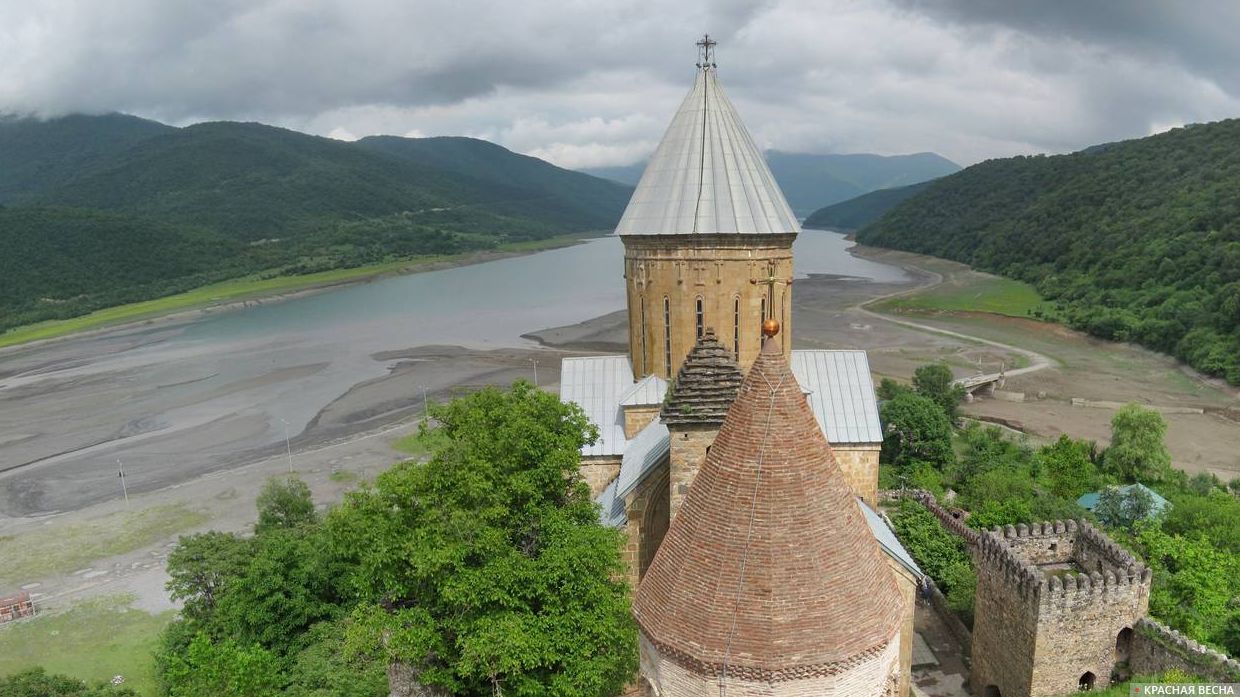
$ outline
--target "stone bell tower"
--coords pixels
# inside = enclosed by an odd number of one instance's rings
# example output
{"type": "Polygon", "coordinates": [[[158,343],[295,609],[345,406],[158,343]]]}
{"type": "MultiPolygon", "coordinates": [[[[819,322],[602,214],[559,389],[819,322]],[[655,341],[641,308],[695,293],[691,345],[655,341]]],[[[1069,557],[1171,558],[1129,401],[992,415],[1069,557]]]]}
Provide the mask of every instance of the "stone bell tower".
{"type": "Polygon", "coordinates": [[[680,107],[650,161],[616,230],[624,243],[631,361],[635,380],[653,374],[668,379],[676,375],[687,354],[710,326],[716,330],[719,342],[732,353],[742,371],[747,371],[761,349],[762,337],[757,329],[765,319],[777,319],[784,329],[777,340],[787,359],[791,348],[792,243],[801,229],[758,148],[718,83],[713,50],[716,43],[707,36],[698,42],[700,56],[694,86],[680,107]]]}

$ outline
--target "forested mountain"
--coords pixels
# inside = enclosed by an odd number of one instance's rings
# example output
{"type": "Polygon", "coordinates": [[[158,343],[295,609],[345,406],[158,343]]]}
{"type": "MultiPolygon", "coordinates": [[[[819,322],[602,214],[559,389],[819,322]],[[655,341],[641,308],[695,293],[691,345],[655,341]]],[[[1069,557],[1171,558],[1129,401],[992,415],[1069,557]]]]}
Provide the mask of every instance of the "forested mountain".
{"type": "Polygon", "coordinates": [[[1203,372],[1240,384],[1240,194],[1240,119],[1180,128],[1157,135],[1062,156],[1021,157],[988,161],[936,181],[857,234],[860,242],[941,256],[1032,283],[1058,306],[1059,319],[1103,338],[1134,341],[1177,356],[1203,372]]]}
{"type": "MultiPolygon", "coordinates": [[[[765,153],[767,162],[794,212],[799,216],[808,215],[820,208],[880,189],[903,186],[929,180],[959,171],[959,166],[934,153],[888,156],[869,154],[816,154],[792,153],[770,150],[765,153]]],[[[581,170],[587,173],[634,186],[646,168],[643,162],[625,167],[608,167],[581,170]]]]}
{"type": "Polygon", "coordinates": [[[625,186],[559,168],[482,141],[460,138],[408,139],[383,137],[348,143],[253,123],[218,122],[175,128],[122,115],[68,117],[46,121],[10,118],[0,120],[0,215],[0,330],[43,319],[67,317],[109,305],[148,298],[254,272],[297,273],[360,265],[413,254],[456,252],[567,233],[609,229],[616,223],[631,192],[625,186]]]}
{"type": "Polygon", "coordinates": [[[0,115],[0,205],[10,203],[16,199],[63,183],[104,163],[142,140],[176,130],[169,126],[128,115],[111,114],[100,116],[73,115],[51,120],[43,120],[0,115]]]}
{"type": "Polygon", "coordinates": [[[909,186],[881,189],[817,210],[805,219],[803,226],[809,228],[844,230],[856,230],[873,223],[894,207],[926,188],[930,182],[921,182],[909,186]]]}

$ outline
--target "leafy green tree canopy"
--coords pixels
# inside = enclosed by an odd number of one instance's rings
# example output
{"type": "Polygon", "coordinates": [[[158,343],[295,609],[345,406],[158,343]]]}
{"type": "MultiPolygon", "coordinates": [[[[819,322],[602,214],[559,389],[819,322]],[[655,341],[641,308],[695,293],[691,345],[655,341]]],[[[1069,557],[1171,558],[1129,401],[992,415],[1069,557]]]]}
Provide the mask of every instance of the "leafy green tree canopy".
{"type": "Polygon", "coordinates": [[[439,687],[456,695],[614,695],[636,670],[636,634],[629,612],[628,587],[621,581],[620,534],[599,524],[597,509],[577,471],[580,448],[596,435],[582,411],[522,381],[506,392],[491,387],[431,410],[448,440],[425,465],[406,461],[380,476],[373,488],[353,493],[327,519],[336,547],[357,565],[347,579],[360,602],[348,640],[351,650],[411,666],[423,685],[439,687]]]}
{"type": "Polygon", "coordinates": [[[252,543],[233,534],[212,531],[205,533],[181,537],[177,546],[169,556],[167,566],[170,579],[166,585],[172,599],[183,603],[182,615],[189,620],[205,620],[215,611],[218,601],[230,581],[241,576],[253,558],[252,543]]]}
{"type": "Polygon", "coordinates": [[[1151,515],[1154,503],[1152,496],[1144,490],[1136,487],[1123,491],[1117,487],[1110,487],[1101,492],[1094,512],[1100,521],[1111,527],[1128,528],[1151,515]]]}
{"type": "Polygon", "coordinates": [[[1164,441],[1167,425],[1160,413],[1134,404],[1128,404],[1117,411],[1112,420],[1112,441],[1105,453],[1104,462],[1107,469],[1124,480],[1145,483],[1156,483],[1168,478],[1171,470],[1171,458],[1164,441]]]}
{"type": "Polygon", "coordinates": [[[881,405],[880,416],[885,429],[881,456],[883,461],[902,466],[914,461],[927,462],[941,469],[954,461],[952,446],[952,429],[950,421],[939,405],[928,397],[909,392],[900,394],[881,405]]]}
{"type": "Polygon", "coordinates": [[[953,376],[949,367],[943,363],[935,363],[922,366],[916,369],[912,381],[914,390],[919,394],[932,400],[942,408],[944,412],[949,418],[955,419],[957,408],[965,392],[964,388],[953,384],[953,376]]]}
{"type": "Polygon", "coordinates": [[[1062,435],[1055,442],[1038,450],[1036,456],[1041,474],[1045,477],[1051,493],[1062,498],[1075,499],[1092,489],[1096,482],[1097,476],[1096,468],[1090,458],[1090,447],[1088,443],[1072,439],[1066,435],[1062,435]]]}
{"type": "Polygon", "coordinates": [[[308,485],[300,479],[291,476],[286,479],[271,479],[265,484],[256,500],[259,516],[254,530],[258,534],[278,528],[288,529],[315,523],[318,518],[308,485]]]}

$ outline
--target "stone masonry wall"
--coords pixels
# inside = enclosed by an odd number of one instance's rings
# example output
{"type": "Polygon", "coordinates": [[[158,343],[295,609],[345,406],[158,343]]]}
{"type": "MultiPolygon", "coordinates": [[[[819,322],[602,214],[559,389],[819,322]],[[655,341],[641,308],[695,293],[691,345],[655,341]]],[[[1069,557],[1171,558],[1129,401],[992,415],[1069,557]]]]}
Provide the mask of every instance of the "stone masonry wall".
{"type": "Polygon", "coordinates": [[[1085,673],[1093,673],[1095,688],[1107,687],[1118,659],[1117,639],[1123,630],[1130,629],[1147,613],[1151,572],[1086,522],[1059,521],[1029,525],[1009,526],[980,535],[975,559],[978,575],[974,633],[972,687],[981,695],[987,686],[996,685],[1004,695],[1051,696],[1072,693],[1085,673]],[[1060,564],[1070,560],[1088,573],[1047,574],[1038,564],[1060,564]],[[1100,564],[1106,573],[1094,571],[1100,564]]]}
{"type": "Polygon", "coordinates": [[[652,472],[626,497],[626,544],[622,555],[628,572],[627,579],[632,589],[636,589],[665,535],[670,521],[668,513],[669,467],[663,464],[660,471],[652,472]]]}
{"type": "Polygon", "coordinates": [[[642,406],[627,406],[623,408],[625,439],[632,439],[653,421],[654,417],[658,415],[661,405],[644,405],[642,406]]]}
{"type": "Polygon", "coordinates": [[[597,496],[618,476],[621,464],[621,459],[618,455],[613,457],[597,457],[583,458],[580,463],[579,472],[589,487],[592,498],[597,496]]]}
{"type": "Polygon", "coordinates": [[[873,508],[878,506],[878,475],[880,444],[852,444],[846,443],[836,444],[830,444],[837,463],[854,492],[873,508]]]}
{"type": "Polygon", "coordinates": [[[1240,682],[1240,662],[1200,644],[1156,621],[1146,618],[1137,622],[1133,636],[1130,663],[1132,674],[1152,675],[1175,669],[1209,680],[1220,682],[1240,682]]]}
{"type": "Polygon", "coordinates": [[[671,432],[670,447],[670,516],[674,518],[685,498],[692,482],[704,461],[707,451],[714,441],[718,433],[718,425],[706,425],[674,424],[668,426],[671,432]]]}
{"type": "Polygon", "coordinates": [[[786,354],[791,350],[791,284],[793,265],[791,246],[796,234],[782,235],[640,235],[622,237],[625,248],[625,272],[629,326],[629,351],[636,380],[653,373],[671,379],[697,340],[696,300],[703,298],[703,326],[714,328],[722,344],[731,349],[739,338],[739,364],[745,373],[756,358],[761,346],[762,301],[768,297],[768,285],[750,282],[768,278],[773,267],[775,278],[773,308],[768,308],[768,315],[780,320],[783,327],[779,337],[786,354]],[[664,333],[664,297],[669,301],[671,337],[671,365],[666,360],[664,333]],[[736,300],[740,301],[740,325],[734,321],[736,300]]]}

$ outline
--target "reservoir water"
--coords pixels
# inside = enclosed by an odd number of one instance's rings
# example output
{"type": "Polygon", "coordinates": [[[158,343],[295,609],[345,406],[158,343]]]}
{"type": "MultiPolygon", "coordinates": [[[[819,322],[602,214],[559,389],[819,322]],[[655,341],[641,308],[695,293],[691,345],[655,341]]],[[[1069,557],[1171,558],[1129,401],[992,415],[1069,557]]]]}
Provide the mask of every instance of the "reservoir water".
{"type": "MultiPolygon", "coordinates": [[[[5,354],[0,365],[0,514],[17,515],[75,507],[91,501],[95,487],[110,491],[115,485],[115,460],[123,458],[131,485],[152,487],[239,461],[302,431],[323,408],[360,383],[387,375],[395,361],[375,358],[375,354],[431,345],[452,345],[471,349],[538,348],[521,334],[589,320],[624,308],[623,250],[618,238],[608,237],[565,248],[474,265],[386,278],[286,300],[209,314],[188,323],[103,334],[5,354]]],[[[884,282],[904,280],[901,269],[852,256],[846,250],[853,244],[837,233],[810,231],[798,236],[794,249],[797,275],[824,274],[884,282]]]]}

